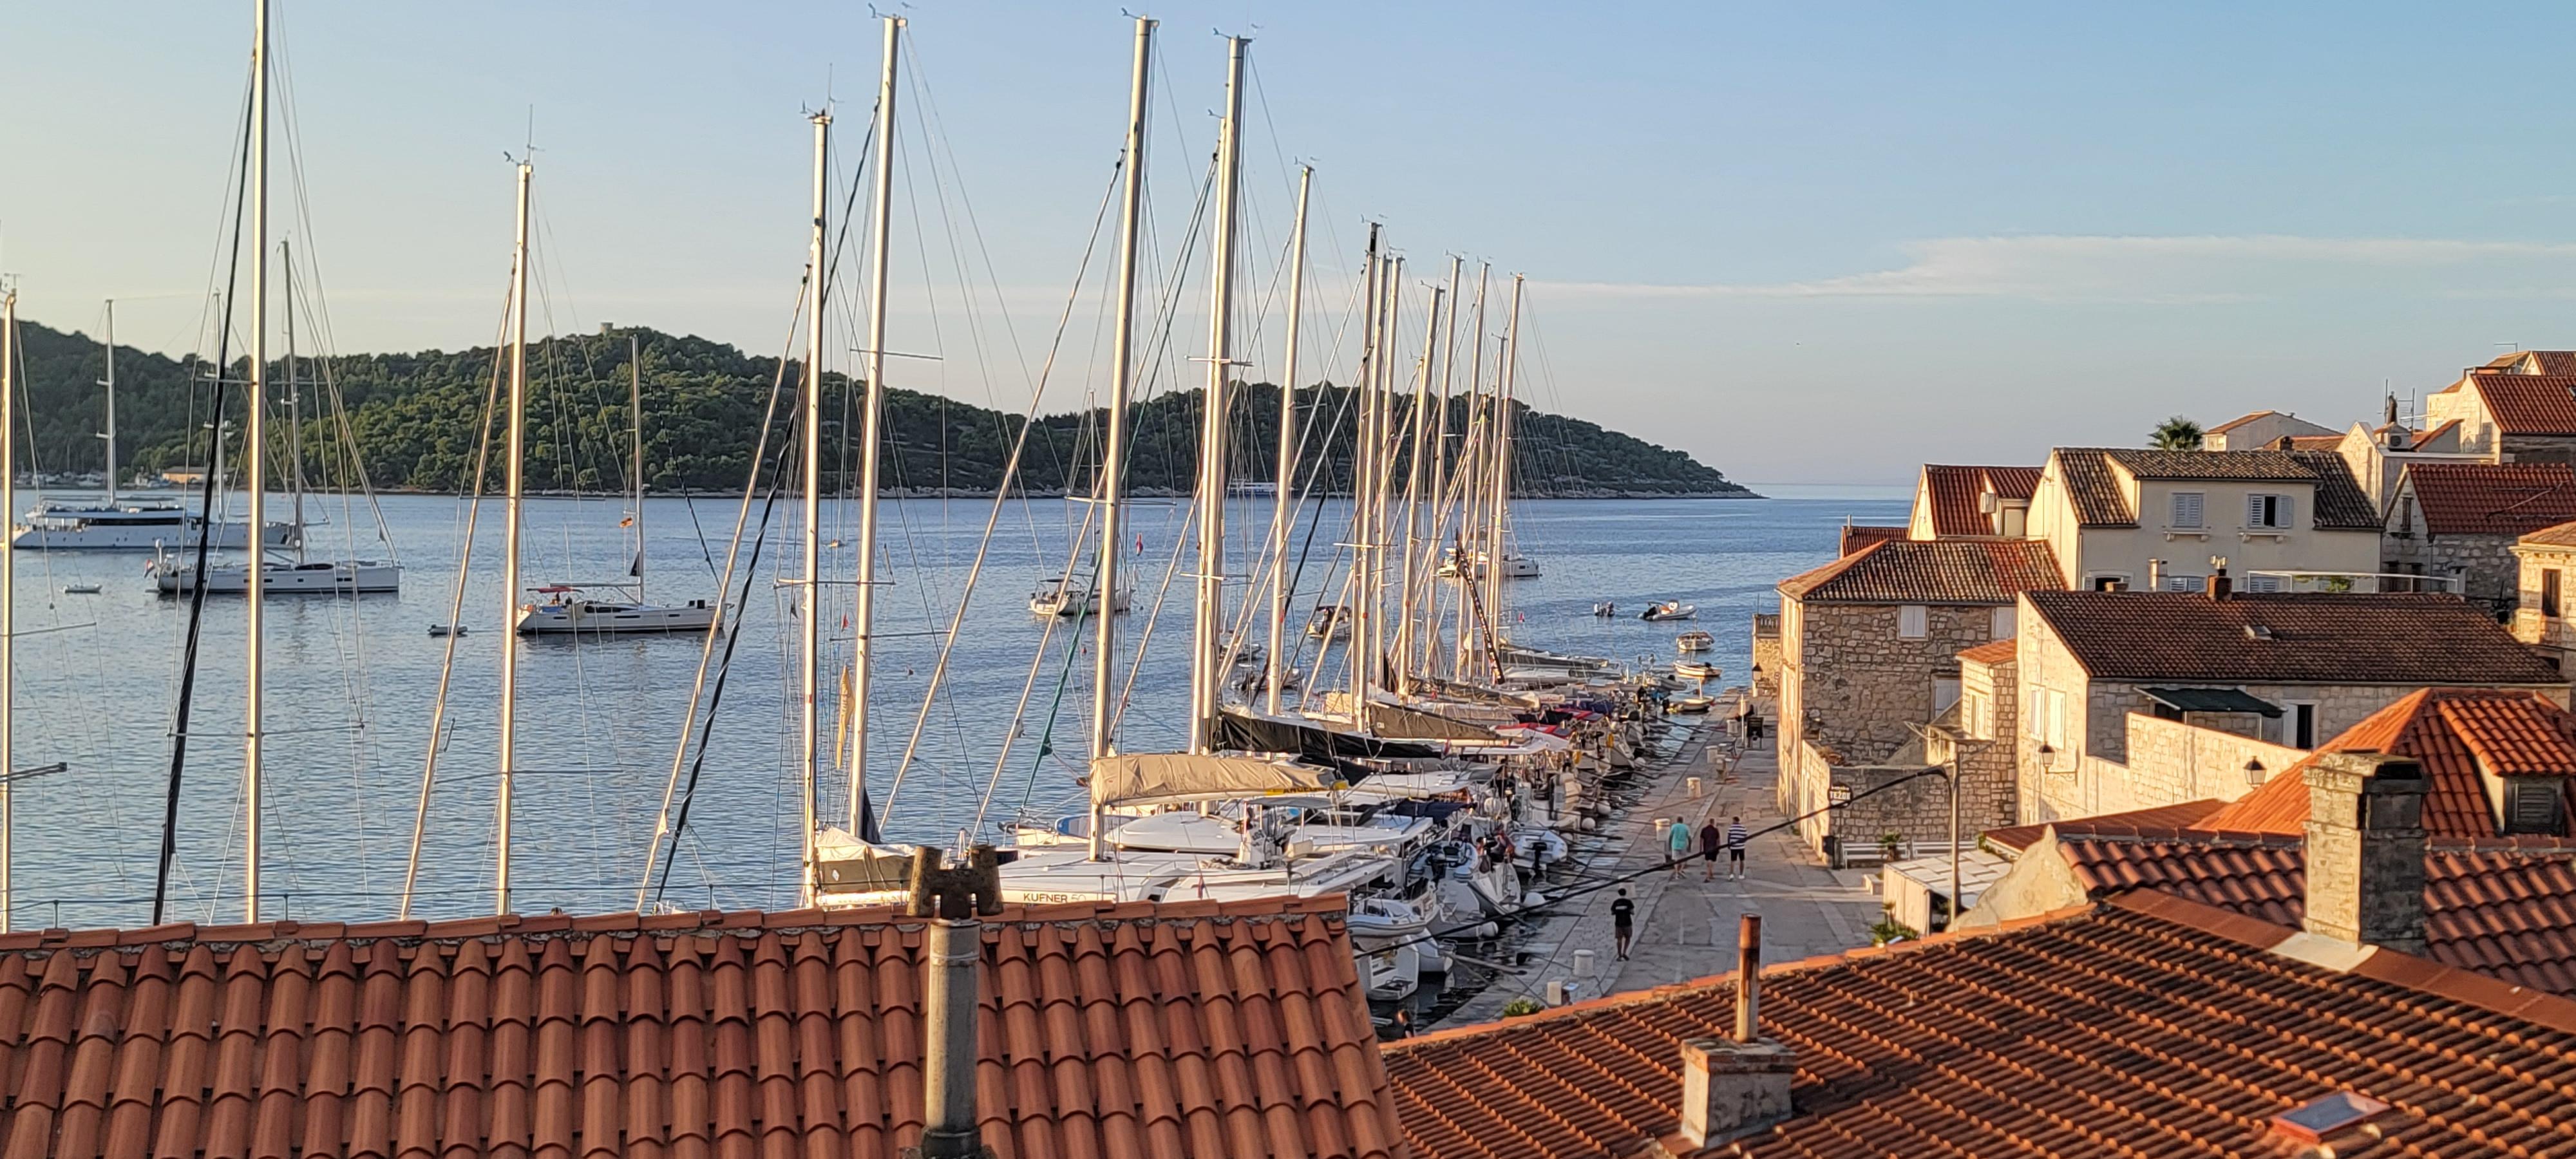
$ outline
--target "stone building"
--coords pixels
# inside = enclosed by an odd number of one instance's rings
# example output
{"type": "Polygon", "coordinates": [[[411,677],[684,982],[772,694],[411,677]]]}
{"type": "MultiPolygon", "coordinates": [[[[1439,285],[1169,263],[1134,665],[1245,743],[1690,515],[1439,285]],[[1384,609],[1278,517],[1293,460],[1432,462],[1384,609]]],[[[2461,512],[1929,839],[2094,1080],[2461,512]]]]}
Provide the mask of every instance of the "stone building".
{"type": "Polygon", "coordinates": [[[2520,568],[2513,549],[2520,536],[2576,519],[2576,467],[2565,463],[2462,463],[2416,462],[2404,467],[2384,516],[2382,572],[2431,577],[2444,581],[2426,590],[2451,590],[2505,618],[2518,601],[2520,568]]]}
{"type": "Polygon", "coordinates": [[[2025,538],[2028,533],[2028,511],[2041,474],[2039,467],[1973,466],[1927,464],[1922,469],[1906,536],[1916,540],[1975,538],[2025,538]]]}
{"type": "Polygon", "coordinates": [[[2427,425],[2435,426],[2455,421],[2461,424],[2460,450],[2482,455],[2494,462],[2576,462],[2576,351],[2526,351],[2504,356],[2467,371],[2457,383],[2425,397],[2427,425]]]}
{"type": "MultiPolygon", "coordinates": [[[[1778,757],[1782,800],[1794,816],[1824,804],[1840,789],[1853,794],[1927,765],[1918,729],[1930,724],[1960,698],[1959,652],[2016,634],[2016,596],[2030,589],[2058,587],[2058,571],[2045,543],[2027,540],[1902,541],[1881,542],[1781,583],[1778,757]]],[[[1837,824],[1867,824],[1865,838],[1873,843],[1893,825],[1910,832],[1913,824],[1852,813],[1815,818],[1803,833],[1821,849],[1837,824]]],[[[1940,785],[1917,781],[1914,786],[1941,803],[1936,811],[1893,791],[1873,798],[1874,808],[1935,815],[1946,839],[1948,809],[1940,785]]]]}
{"type": "Polygon", "coordinates": [[[2202,593],[2029,591],[2024,594],[2017,657],[2019,812],[2024,823],[2125,811],[2200,798],[2242,796],[2255,780],[2252,770],[2230,784],[2226,765],[2258,762],[2276,773],[2282,750],[2308,750],[2409,693],[2430,686],[2531,689],[2564,706],[2569,686],[2554,664],[2520,642],[2481,610],[2454,596],[2433,594],[2234,593],[2222,574],[2202,593]],[[2143,736],[2171,751],[2133,752],[2133,739],[2143,736]],[[2238,749],[2211,733],[2243,738],[2238,749]]]}
{"type": "Polygon", "coordinates": [[[2276,449],[2283,439],[2328,437],[2336,434],[2332,429],[2298,418],[2294,415],[2267,409],[2251,413],[2207,429],[2203,435],[2202,449],[2208,451],[2254,450],[2276,449]]]}
{"type": "Polygon", "coordinates": [[[2567,588],[2576,580],[2576,521],[2534,531],[2521,537],[2512,548],[2518,569],[2517,602],[2511,620],[2513,635],[2559,665],[2562,673],[2576,674],[2576,661],[2570,658],[2576,651],[2576,626],[2569,622],[2576,609],[2571,606],[2567,588]]]}
{"type": "Polygon", "coordinates": [[[2048,541],[2067,587],[2094,590],[2197,590],[2223,559],[2254,588],[2291,587],[2299,576],[2368,577],[2379,568],[2379,513],[2339,454],[2323,451],[2165,451],[2119,448],[2060,448],[2052,452],[2033,494],[2028,534],[2048,541]]]}

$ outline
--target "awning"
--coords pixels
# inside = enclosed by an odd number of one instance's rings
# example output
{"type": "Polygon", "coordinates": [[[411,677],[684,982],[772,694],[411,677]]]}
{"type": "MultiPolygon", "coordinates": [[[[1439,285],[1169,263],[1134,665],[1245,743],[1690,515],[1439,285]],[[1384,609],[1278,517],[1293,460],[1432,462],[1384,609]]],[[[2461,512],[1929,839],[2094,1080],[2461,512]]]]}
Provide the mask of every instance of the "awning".
{"type": "Polygon", "coordinates": [[[1116,755],[1092,761],[1090,784],[1092,798],[1103,805],[1259,796],[1270,793],[1319,791],[1339,783],[1340,774],[1332,769],[1256,757],[1153,753],[1116,755]]]}
{"type": "Polygon", "coordinates": [[[2284,712],[2281,708],[2239,689],[2227,688],[2162,688],[2150,687],[2141,690],[2146,696],[2175,710],[2184,712],[2256,713],[2268,717],[2279,717],[2284,712]]]}

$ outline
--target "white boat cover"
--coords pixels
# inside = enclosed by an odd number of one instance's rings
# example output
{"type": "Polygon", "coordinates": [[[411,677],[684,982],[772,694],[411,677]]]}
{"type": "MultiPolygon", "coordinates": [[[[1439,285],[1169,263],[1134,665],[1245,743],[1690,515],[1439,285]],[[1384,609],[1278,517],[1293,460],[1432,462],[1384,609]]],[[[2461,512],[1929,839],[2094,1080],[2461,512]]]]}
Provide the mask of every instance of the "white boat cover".
{"type": "Polygon", "coordinates": [[[1260,757],[1169,753],[1118,754],[1093,761],[1089,783],[1093,799],[1104,805],[1248,797],[1287,792],[1313,792],[1335,787],[1340,776],[1335,770],[1260,757]]]}

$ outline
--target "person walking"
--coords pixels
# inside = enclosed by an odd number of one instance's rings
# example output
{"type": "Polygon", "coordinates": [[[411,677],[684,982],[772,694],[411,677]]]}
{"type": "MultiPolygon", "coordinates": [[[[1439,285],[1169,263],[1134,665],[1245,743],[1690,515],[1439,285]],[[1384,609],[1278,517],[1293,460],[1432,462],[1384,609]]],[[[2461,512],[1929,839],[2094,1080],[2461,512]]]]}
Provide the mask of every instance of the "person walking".
{"type": "Polygon", "coordinates": [[[1668,858],[1672,874],[1678,876],[1683,872],[1691,854],[1693,832],[1685,817],[1675,816],[1667,827],[1668,858]]]}
{"type": "Polygon", "coordinates": [[[1633,928],[1635,903],[1628,895],[1628,890],[1622,886],[1611,906],[1617,960],[1628,960],[1633,928]]]}
{"type": "Polygon", "coordinates": [[[1739,815],[1732,818],[1725,835],[1725,844],[1729,856],[1730,880],[1740,880],[1744,873],[1746,845],[1749,837],[1739,815]]]}
{"type": "Polygon", "coordinates": [[[1699,844],[1704,867],[1703,882],[1713,881],[1718,858],[1725,841],[1725,835],[1716,824],[1713,817],[1705,818],[1698,832],[1699,844]]]}

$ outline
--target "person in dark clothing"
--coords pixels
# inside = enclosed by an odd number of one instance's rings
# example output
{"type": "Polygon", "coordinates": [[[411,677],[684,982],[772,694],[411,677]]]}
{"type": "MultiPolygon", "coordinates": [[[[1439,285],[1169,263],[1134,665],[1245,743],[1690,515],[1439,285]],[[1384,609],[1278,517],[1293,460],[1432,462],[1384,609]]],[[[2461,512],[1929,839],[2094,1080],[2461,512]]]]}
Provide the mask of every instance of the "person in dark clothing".
{"type": "Polygon", "coordinates": [[[1713,881],[1716,863],[1725,839],[1724,834],[1711,817],[1704,820],[1698,834],[1704,866],[1703,882],[1713,881]]]}
{"type": "Polygon", "coordinates": [[[1633,931],[1635,904],[1629,897],[1627,889],[1621,888],[1611,907],[1611,913],[1613,918],[1617,960],[1627,960],[1633,931]]]}
{"type": "Polygon", "coordinates": [[[1393,1026],[1395,1037],[1399,1039],[1406,1039],[1412,1037],[1415,1031],[1414,1023],[1408,1007],[1399,1006],[1394,1015],[1393,1026]]]}

